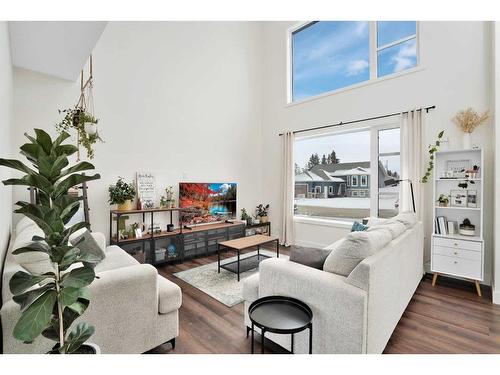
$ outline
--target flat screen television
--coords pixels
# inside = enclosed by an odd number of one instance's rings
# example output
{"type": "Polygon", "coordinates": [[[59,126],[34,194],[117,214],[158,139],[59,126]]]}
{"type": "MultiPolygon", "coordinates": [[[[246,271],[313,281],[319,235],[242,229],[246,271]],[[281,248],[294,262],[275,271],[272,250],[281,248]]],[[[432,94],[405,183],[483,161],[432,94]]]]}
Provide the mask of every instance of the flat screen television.
{"type": "Polygon", "coordinates": [[[196,225],[220,222],[230,219],[236,218],[236,196],[237,188],[236,183],[191,183],[181,182],[179,185],[179,207],[187,210],[181,210],[181,221],[183,225],[196,225]]]}

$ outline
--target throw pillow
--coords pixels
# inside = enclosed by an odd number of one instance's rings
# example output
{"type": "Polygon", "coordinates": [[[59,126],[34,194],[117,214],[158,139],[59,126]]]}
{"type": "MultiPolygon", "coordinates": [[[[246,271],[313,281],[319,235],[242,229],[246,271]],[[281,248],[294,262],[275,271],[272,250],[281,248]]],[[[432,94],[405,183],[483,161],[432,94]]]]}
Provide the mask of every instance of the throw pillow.
{"type": "Polygon", "coordinates": [[[391,221],[398,221],[405,225],[406,229],[408,229],[412,227],[417,221],[416,215],[414,212],[410,211],[405,211],[392,218],[391,221]]]}
{"type": "Polygon", "coordinates": [[[343,239],[338,241],[331,246],[332,251],[325,261],[323,270],[329,272],[344,276],[348,276],[357,265],[366,258],[374,254],[381,249],[393,239],[389,231],[380,229],[371,231],[355,232],[350,233],[343,239]]]}
{"type": "Polygon", "coordinates": [[[368,226],[363,224],[356,221],[354,221],[352,226],[351,228],[351,232],[362,231],[366,231],[368,228],[368,226]]]}
{"type": "Polygon", "coordinates": [[[370,227],[369,227],[368,231],[371,231],[379,229],[383,229],[388,230],[391,234],[392,239],[394,239],[399,236],[404,232],[405,232],[406,228],[402,223],[398,221],[394,221],[390,220],[383,224],[370,227]]]}
{"type": "Polygon", "coordinates": [[[307,248],[308,247],[292,246],[290,252],[290,261],[302,264],[306,266],[318,269],[323,269],[323,265],[331,250],[329,249],[307,248]]]}
{"type": "Polygon", "coordinates": [[[103,259],[105,258],[105,254],[88,230],[85,230],[82,234],[70,239],[71,244],[79,248],[82,252],[87,252],[103,259]],[[80,243],[79,241],[83,238],[83,239],[80,243]]]}

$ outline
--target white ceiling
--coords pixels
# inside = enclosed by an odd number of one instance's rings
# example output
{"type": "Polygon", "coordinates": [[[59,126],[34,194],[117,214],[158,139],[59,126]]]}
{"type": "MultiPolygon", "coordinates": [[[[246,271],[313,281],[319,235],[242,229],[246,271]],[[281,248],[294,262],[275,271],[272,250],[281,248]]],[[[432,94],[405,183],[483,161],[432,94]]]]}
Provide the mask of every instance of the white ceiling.
{"type": "Polygon", "coordinates": [[[107,22],[93,21],[11,21],[9,24],[12,60],[14,66],[46,74],[60,78],[75,81],[106,26],[107,22]]]}

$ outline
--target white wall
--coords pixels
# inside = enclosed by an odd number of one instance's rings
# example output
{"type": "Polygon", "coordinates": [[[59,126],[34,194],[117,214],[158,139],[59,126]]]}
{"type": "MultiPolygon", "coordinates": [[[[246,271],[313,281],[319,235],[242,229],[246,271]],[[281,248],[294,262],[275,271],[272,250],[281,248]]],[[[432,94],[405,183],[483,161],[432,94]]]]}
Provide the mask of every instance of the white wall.
{"type": "MultiPolygon", "coordinates": [[[[92,229],[109,233],[108,186],[121,176],[128,180],[134,179],[136,171],[150,171],[156,173],[158,189],[172,184],[177,190],[178,181],[221,182],[238,182],[238,210],[243,207],[250,209],[261,201],[263,186],[261,140],[261,31],[259,23],[245,22],[110,22],[94,49],[95,109],[105,143],[96,145],[96,156],[93,162],[103,179],[89,183],[92,229]]],[[[58,109],[73,106],[79,95],[78,83],[69,82],[23,70],[15,69],[15,147],[23,142],[23,132],[37,126],[54,131],[53,125],[59,120],[58,109]]],[[[27,192],[16,189],[14,199],[27,198],[27,192]]]]}
{"type": "MultiPolygon", "coordinates": [[[[495,136],[494,140],[495,144],[495,186],[500,186],[500,152],[497,150],[500,150],[500,118],[497,114],[500,110],[500,23],[495,21],[493,41],[492,45],[494,50],[493,62],[494,60],[494,66],[492,70],[493,78],[493,85],[492,90],[493,96],[492,100],[495,111],[495,116],[494,120],[495,126],[495,136]]],[[[494,250],[493,259],[494,263],[493,288],[493,302],[500,305],[500,240],[494,236],[494,250]]],[[[494,233],[500,233],[500,200],[497,194],[495,194],[494,215],[494,233]]]]}
{"type": "MultiPolygon", "coordinates": [[[[12,72],[8,25],[6,21],[0,23],[0,157],[7,158],[11,157],[12,96],[12,72]]],[[[12,210],[12,191],[10,187],[6,187],[0,182],[0,272],[2,267],[3,261],[11,226],[12,210]]],[[[0,166],[0,181],[10,177],[10,171],[6,168],[0,166]]]]}
{"type": "MultiPolygon", "coordinates": [[[[264,182],[266,186],[264,198],[275,205],[270,218],[275,223],[274,230],[279,231],[280,179],[280,140],[277,134],[285,130],[292,130],[386,114],[423,106],[436,105],[436,109],[430,113],[425,136],[426,143],[432,143],[440,129],[445,129],[450,139],[450,147],[461,147],[461,131],[449,120],[457,111],[470,106],[480,111],[490,108],[491,54],[491,24],[481,22],[420,22],[420,48],[421,70],[392,79],[383,80],[299,104],[286,105],[287,69],[287,29],[297,23],[291,22],[274,22],[265,24],[263,33],[265,62],[264,67],[264,106],[263,131],[264,153],[269,161],[269,166],[265,169],[264,182]]],[[[481,145],[485,151],[485,202],[493,202],[493,144],[492,137],[493,127],[491,123],[481,126],[473,135],[473,142],[481,145]]],[[[311,236],[311,231],[303,228],[304,223],[296,223],[297,242],[327,244],[336,240],[344,231],[332,231],[330,227],[323,227],[311,236]]],[[[493,206],[485,204],[486,275],[488,283],[491,274],[492,260],[492,230],[493,206]]],[[[431,209],[432,203],[430,198],[427,203],[426,222],[426,260],[429,260],[429,238],[432,228],[431,209]]],[[[431,183],[426,188],[427,196],[431,198],[431,183]]]]}

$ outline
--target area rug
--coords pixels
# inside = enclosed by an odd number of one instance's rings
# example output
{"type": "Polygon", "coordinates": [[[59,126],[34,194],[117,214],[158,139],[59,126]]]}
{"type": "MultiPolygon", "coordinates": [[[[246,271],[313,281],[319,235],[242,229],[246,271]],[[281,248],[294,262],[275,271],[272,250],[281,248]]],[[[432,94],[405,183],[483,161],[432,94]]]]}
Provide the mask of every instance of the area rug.
{"type": "MultiPolygon", "coordinates": [[[[238,282],[236,274],[221,268],[221,273],[217,272],[218,265],[216,261],[212,263],[176,273],[173,275],[207,294],[218,301],[229,307],[235,306],[243,301],[242,291],[244,279],[258,272],[258,268],[245,272],[240,274],[240,282],[238,282]]],[[[267,250],[262,249],[259,253],[271,257],[276,257],[276,252],[272,252],[267,250]]],[[[256,255],[257,251],[246,253],[241,255],[241,259],[251,256],[256,255]]],[[[227,258],[221,261],[221,264],[228,263],[237,259],[236,255],[235,257],[227,258]]],[[[280,258],[288,259],[288,256],[280,254],[280,258]]]]}

